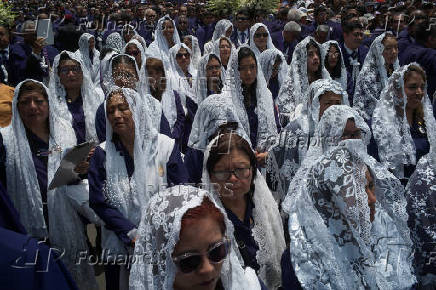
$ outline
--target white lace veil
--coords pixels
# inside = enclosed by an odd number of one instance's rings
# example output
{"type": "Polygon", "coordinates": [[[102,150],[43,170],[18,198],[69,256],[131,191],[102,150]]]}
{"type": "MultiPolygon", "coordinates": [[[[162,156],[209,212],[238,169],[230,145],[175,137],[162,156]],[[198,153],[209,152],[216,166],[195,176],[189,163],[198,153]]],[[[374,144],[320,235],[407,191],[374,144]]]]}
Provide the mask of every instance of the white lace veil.
{"type": "Polygon", "coordinates": [[[84,184],[59,187],[53,190],[47,190],[47,203],[50,231],[48,232],[43,213],[43,205],[37,175],[25,129],[19,113],[17,104],[21,86],[25,82],[30,81],[40,84],[47,93],[50,108],[49,113],[49,151],[47,169],[47,185],[49,185],[60,163],[63,154],[70,148],[76,145],[76,138],[72,125],[54,111],[56,107],[51,105],[57,102],[56,97],[40,82],[33,80],[26,80],[17,85],[12,103],[12,120],[9,126],[1,130],[7,154],[6,161],[7,188],[15,207],[19,211],[21,221],[29,235],[39,239],[49,238],[52,247],[64,252],[62,259],[79,287],[86,289],[97,289],[93,268],[87,263],[77,263],[77,254],[83,251],[88,251],[85,234],[83,228],[84,226],[70,196],[88,195],[88,186],[84,184]]]}
{"type": "Polygon", "coordinates": [[[106,38],[105,47],[110,48],[120,54],[123,48],[123,40],[121,36],[118,32],[113,32],[106,38]]]}
{"type": "MultiPolygon", "coordinates": [[[[179,239],[182,216],[190,209],[199,206],[207,196],[222,213],[225,217],[226,231],[226,236],[232,237],[233,227],[224,210],[215,203],[213,198],[207,191],[189,186],[176,186],[164,191],[160,191],[150,200],[147,208],[145,209],[139,229],[139,239],[135,245],[135,255],[136,261],[131,268],[129,281],[130,289],[153,290],[168,290],[173,289],[174,280],[177,272],[177,268],[172,259],[172,254],[179,239]]],[[[221,279],[224,289],[231,290],[257,290],[261,287],[253,270],[249,268],[245,270],[242,268],[234,251],[235,245],[232,245],[228,256],[223,263],[221,273],[221,279]]]]}
{"type": "MultiPolygon", "coordinates": [[[[259,61],[256,58],[257,66],[256,91],[257,106],[256,111],[259,122],[258,123],[257,148],[259,152],[268,151],[271,146],[276,143],[277,133],[277,129],[274,112],[274,106],[271,93],[267,87],[267,84],[263,75],[259,61]]],[[[245,132],[249,133],[250,131],[248,116],[244,104],[244,97],[242,93],[242,82],[240,77],[238,59],[238,55],[241,48],[250,48],[247,46],[240,46],[233,57],[232,57],[225,85],[223,91],[226,96],[232,100],[234,106],[241,124],[244,126],[245,132]]]]}
{"type": "Polygon", "coordinates": [[[231,59],[233,58],[236,51],[236,49],[234,46],[234,45],[230,39],[224,36],[222,36],[214,42],[213,49],[213,53],[219,57],[220,61],[221,61],[220,51],[219,46],[221,39],[227,39],[231,46],[231,51],[228,62],[227,68],[224,68],[224,66],[222,66],[223,75],[224,75],[223,81],[227,79],[228,71],[229,73],[230,69],[231,59]]]}
{"type": "Polygon", "coordinates": [[[79,39],[79,48],[76,52],[76,54],[80,54],[82,61],[88,70],[90,72],[92,81],[95,83],[99,80],[100,72],[100,53],[94,46],[93,53],[93,57],[92,64],[89,55],[89,39],[94,38],[95,40],[94,36],[88,33],[84,33],[79,39]]]}
{"type": "Polygon", "coordinates": [[[271,78],[273,71],[273,67],[278,55],[281,59],[281,63],[279,69],[278,75],[279,87],[281,87],[283,83],[286,78],[288,71],[288,66],[285,58],[282,52],[275,48],[270,48],[261,53],[259,57],[259,61],[267,84],[268,84],[271,78]]]}
{"type": "Polygon", "coordinates": [[[199,62],[201,57],[202,57],[201,51],[199,45],[198,38],[194,36],[190,35],[186,36],[189,37],[191,39],[192,49],[191,61],[194,68],[194,69],[198,69],[199,62]]]}
{"type": "Polygon", "coordinates": [[[103,101],[103,96],[97,93],[94,85],[92,81],[88,70],[83,63],[79,56],[69,51],[64,51],[55,57],[54,61],[53,70],[50,77],[50,81],[49,85],[50,91],[54,98],[53,102],[50,105],[50,110],[57,114],[69,124],[72,124],[72,115],[68,109],[66,97],[66,91],[63,85],[61,84],[58,70],[60,58],[62,54],[67,54],[72,59],[78,62],[81,67],[83,75],[83,82],[81,88],[81,94],[83,101],[83,108],[86,126],[86,141],[96,141],[98,140],[95,127],[95,120],[96,112],[99,106],[103,101]]]}
{"type": "Polygon", "coordinates": [[[209,142],[209,138],[215,134],[221,125],[231,122],[238,122],[238,127],[235,132],[240,136],[247,140],[249,140],[246,133],[240,124],[236,113],[229,99],[220,94],[215,94],[208,97],[202,102],[200,103],[192,125],[192,129],[189,137],[188,146],[198,150],[205,151],[209,142]]]}
{"type": "MultiPolygon", "coordinates": [[[[281,87],[276,101],[281,115],[288,115],[290,120],[294,119],[295,108],[303,101],[306,93],[308,91],[309,83],[307,72],[307,46],[312,39],[318,46],[321,53],[321,46],[310,36],[308,36],[296,45],[287,78],[281,87]]],[[[321,71],[321,78],[325,79],[330,78],[328,71],[326,70],[322,61],[320,59],[321,71]]]]}
{"type": "Polygon", "coordinates": [[[182,42],[177,32],[175,22],[168,16],[170,15],[166,15],[161,18],[158,21],[155,32],[155,39],[148,48],[147,54],[160,55],[162,60],[169,63],[169,50],[170,48],[166,39],[163,33],[163,25],[168,18],[173,24],[174,28],[174,32],[173,37],[174,44],[178,44],[182,42]]]}
{"type": "Polygon", "coordinates": [[[214,42],[223,36],[225,36],[227,30],[231,27],[233,28],[233,25],[231,21],[227,19],[221,19],[216,23],[212,38],[211,40],[204,45],[204,54],[212,53],[214,49],[214,42]]]}
{"type": "Polygon", "coordinates": [[[127,54],[126,52],[127,46],[131,45],[132,44],[136,46],[139,51],[141,55],[141,64],[138,64],[137,62],[137,67],[138,65],[140,75],[142,75],[144,73],[146,61],[146,56],[145,51],[141,43],[136,39],[131,39],[124,47],[122,51],[122,54],[127,54]]]}
{"type": "Polygon", "coordinates": [[[338,146],[330,150],[308,169],[307,174],[300,182],[300,186],[293,189],[292,197],[285,209],[289,216],[289,233],[291,237],[290,249],[291,259],[297,277],[303,288],[314,289],[409,289],[416,281],[411,268],[411,244],[407,223],[406,202],[402,185],[388,170],[366,154],[366,147],[362,140],[342,140],[338,146]],[[374,179],[377,202],[374,222],[370,222],[370,210],[365,186],[367,181],[365,173],[368,168],[374,179]]]}
{"type": "MultiPolygon", "coordinates": [[[[410,127],[407,119],[405,110],[407,101],[406,98],[400,96],[406,96],[404,89],[404,76],[411,65],[420,66],[416,63],[411,63],[395,71],[389,79],[387,85],[383,90],[373,114],[373,119],[372,126],[374,137],[376,141],[381,162],[394,171],[396,176],[401,178],[401,170],[403,165],[416,164],[415,147],[413,140],[410,133],[410,127]],[[399,117],[396,111],[396,107],[402,107],[403,116],[399,117]]],[[[436,143],[436,122],[432,110],[432,106],[427,94],[427,85],[426,85],[422,102],[424,114],[425,127],[427,132],[427,137],[431,147],[436,143]]]]}
{"type": "MultiPolygon", "coordinates": [[[[120,211],[124,217],[128,219],[135,225],[139,225],[141,217],[142,210],[147,204],[152,194],[148,190],[149,181],[154,179],[152,175],[155,174],[154,170],[150,170],[154,164],[154,159],[157,154],[157,146],[158,130],[152,123],[150,109],[146,104],[138,93],[131,89],[125,88],[122,89],[113,87],[112,94],[119,91],[123,95],[129,106],[135,124],[134,141],[134,172],[132,178],[129,178],[125,164],[124,157],[119,154],[113,141],[113,133],[111,125],[107,117],[106,107],[107,103],[105,101],[106,123],[106,132],[107,140],[103,145],[106,152],[106,164],[105,166],[107,179],[104,186],[104,194],[109,204],[120,211]]],[[[106,229],[102,229],[103,239],[103,248],[111,249],[116,253],[125,252],[125,248],[114,232],[106,229]]]]}
{"type": "MultiPolygon", "coordinates": [[[[385,32],[376,38],[372,43],[361,70],[357,78],[356,86],[353,101],[353,106],[359,109],[362,113],[362,115],[366,121],[370,120],[378,100],[383,89],[388,84],[388,77],[385,65],[385,61],[383,55],[384,48],[383,41],[387,35],[391,35],[393,38],[393,35],[385,32]]],[[[394,70],[399,69],[399,62],[397,57],[393,65],[394,70]]]]}
{"type": "MultiPolygon", "coordinates": [[[[200,60],[198,66],[197,73],[195,81],[195,94],[198,105],[199,104],[205,99],[207,98],[208,89],[207,82],[208,81],[206,76],[207,74],[207,65],[212,55],[217,57],[219,60],[219,56],[218,56],[213,53],[209,54],[205,54],[200,60]]],[[[223,84],[224,80],[224,76],[223,69],[221,66],[221,81],[223,84]]]]}
{"type": "Polygon", "coordinates": [[[193,101],[198,102],[195,93],[195,78],[198,72],[194,68],[192,62],[192,51],[184,43],[180,43],[173,46],[169,51],[169,57],[171,70],[173,71],[173,77],[171,80],[171,86],[174,88],[178,88],[178,93],[179,91],[183,107],[186,108],[186,96],[190,97],[193,101]],[[188,81],[184,73],[178,64],[176,60],[176,56],[181,48],[185,48],[189,54],[191,59],[190,66],[189,64],[188,71],[192,77],[192,87],[190,86],[188,81]]]}
{"type": "Polygon", "coordinates": [[[252,49],[258,59],[260,56],[261,52],[257,47],[254,41],[254,35],[256,32],[260,27],[264,27],[266,31],[268,34],[267,46],[266,49],[268,49],[275,48],[274,44],[273,44],[271,36],[267,26],[261,23],[255,23],[250,29],[250,37],[249,42],[251,50],[252,49]]]}
{"type": "MultiPolygon", "coordinates": [[[[283,226],[278,206],[269,189],[263,176],[257,171],[256,176],[253,182],[254,186],[253,200],[254,206],[252,218],[253,219],[252,234],[254,239],[259,247],[259,249],[256,254],[256,259],[260,268],[258,273],[261,280],[266,283],[267,289],[277,289],[281,284],[281,264],[280,266],[281,257],[285,249],[284,233],[283,226]]],[[[202,184],[207,186],[211,185],[211,181],[206,165],[212,148],[217,145],[219,136],[216,136],[209,144],[204,154],[202,180],[202,184]]],[[[219,194],[213,186],[210,186],[214,197],[217,203],[223,208],[219,194]]],[[[244,263],[238,249],[238,257],[243,265],[244,263]]],[[[234,235],[230,235],[235,245],[237,245],[234,235]]]]}
{"type": "Polygon", "coordinates": [[[340,46],[338,42],[333,40],[331,40],[326,42],[321,45],[321,59],[323,64],[325,64],[325,60],[328,56],[328,52],[329,52],[331,46],[333,45],[337,48],[341,58],[341,74],[340,78],[335,79],[335,81],[339,82],[344,90],[348,89],[347,88],[347,73],[340,46]]]}

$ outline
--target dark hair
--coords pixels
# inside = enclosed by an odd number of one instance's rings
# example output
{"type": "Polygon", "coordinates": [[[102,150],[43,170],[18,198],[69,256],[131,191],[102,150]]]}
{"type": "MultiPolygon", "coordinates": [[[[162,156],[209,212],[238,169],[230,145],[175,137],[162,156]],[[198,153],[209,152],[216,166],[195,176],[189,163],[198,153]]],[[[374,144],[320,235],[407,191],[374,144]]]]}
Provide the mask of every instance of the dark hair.
{"type": "MultiPolygon", "coordinates": [[[[246,108],[250,107],[250,105],[252,105],[256,106],[257,104],[257,98],[256,94],[257,80],[255,80],[255,81],[250,87],[242,86],[242,93],[244,97],[244,104],[246,108]]],[[[252,57],[255,61],[257,67],[257,60],[255,55],[253,51],[248,47],[241,47],[238,53],[238,71],[241,62],[243,58],[252,57]]]]}
{"type": "Polygon", "coordinates": [[[39,93],[44,96],[45,99],[48,100],[48,96],[47,92],[41,84],[36,82],[32,80],[28,80],[21,85],[18,97],[19,98],[24,94],[30,92],[35,92],[39,93]]]}
{"type": "Polygon", "coordinates": [[[58,66],[61,66],[62,63],[66,61],[70,61],[69,60],[73,61],[81,66],[81,63],[80,62],[76,60],[71,58],[68,54],[69,53],[64,52],[62,53],[61,54],[59,60],[58,66]]]}
{"type": "Polygon", "coordinates": [[[180,233],[188,226],[194,223],[203,218],[209,217],[216,221],[219,225],[222,234],[225,235],[226,227],[223,213],[219,210],[211,200],[205,195],[202,202],[199,206],[192,208],[188,209],[182,217],[181,222],[181,226],[180,233]]]}
{"type": "Polygon", "coordinates": [[[162,60],[155,58],[150,57],[146,59],[146,69],[153,69],[161,71],[165,76],[165,72],[162,60]]]}
{"type": "Polygon", "coordinates": [[[115,50],[109,47],[103,47],[100,52],[100,60],[103,60],[106,55],[111,52],[115,51],[115,50]]]}
{"type": "Polygon", "coordinates": [[[165,28],[165,25],[166,21],[170,21],[173,25],[174,27],[174,25],[171,18],[167,17],[165,17],[162,23],[162,30],[166,29],[165,28]]]}
{"type": "Polygon", "coordinates": [[[256,176],[257,166],[256,157],[248,142],[240,136],[232,132],[230,133],[220,134],[214,145],[211,149],[209,157],[206,163],[206,169],[210,175],[215,166],[221,159],[221,158],[227,154],[230,154],[233,150],[237,150],[242,152],[249,157],[250,165],[252,169],[252,180],[251,189],[254,190],[254,180],[256,176]]]}
{"type": "Polygon", "coordinates": [[[210,54],[209,57],[208,62],[212,60],[213,59],[217,60],[221,66],[221,62],[219,58],[214,54],[210,54]]]}
{"type": "MultiPolygon", "coordinates": [[[[425,84],[427,80],[425,71],[420,67],[416,65],[410,65],[404,75],[404,84],[406,81],[410,76],[412,72],[414,72],[420,75],[423,79],[423,80],[425,84]]],[[[422,123],[425,127],[425,123],[423,107],[422,105],[414,111],[413,116],[413,120],[416,121],[422,122],[422,123]]]]}
{"type": "Polygon", "coordinates": [[[436,25],[432,24],[428,21],[423,21],[425,22],[420,23],[417,27],[415,35],[416,36],[416,40],[419,44],[424,45],[427,41],[429,37],[436,37],[436,25]]]}
{"type": "Polygon", "coordinates": [[[324,65],[325,67],[329,72],[332,78],[339,78],[341,77],[342,65],[342,56],[340,52],[340,47],[339,49],[338,45],[332,43],[328,49],[326,57],[324,59],[324,65]],[[329,53],[332,46],[335,46],[337,49],[339,54],[338,61],[336,65],[333,69],[329,70],[328,59],[328,53],[329,53]]]}
{"type": "Polygon", "coordinates": [[[231,49],[232,44],[230,40],[229,39],[225,37],[221,37],[218,44],[220,45],[221,43],[221,41],[226,41],[229,45],[231,49]]]}
{"type": "Polygon", "coordinates": [[[343,33],[350,33],[357,29],[363,30],[363,27],[361,23],[357,21],[345,21],[342,26],[343,33]]]}
{"type": "MultiPolygon", "coordinates": [[[[306,46],[306,48],[308,51],[310,47],[312,47],[316,48],[319,58],[321,59],[321,54],[319,45],[318,45],[312,38],[306,46]]],[[[322,63],[320,60],[320,64],[318,69],[315,74],[317,79],[321,79],[322,77],[322,63]]]]}

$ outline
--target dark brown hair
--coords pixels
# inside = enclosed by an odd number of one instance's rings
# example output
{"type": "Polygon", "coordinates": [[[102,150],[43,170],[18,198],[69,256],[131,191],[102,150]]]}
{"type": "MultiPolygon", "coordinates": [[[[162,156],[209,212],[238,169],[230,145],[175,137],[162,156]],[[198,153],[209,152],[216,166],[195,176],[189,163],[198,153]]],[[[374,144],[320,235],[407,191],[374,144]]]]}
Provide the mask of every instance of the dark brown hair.
{"type": "MultiPolygon", "coordinates": [[[[405,83],[412,73],[413,72],[414,72],[420,75],[423,79],[423,80],[425,84],[427,80],[425,71],[420,67],[415,65],[410,65],[404,75],[404,83],[405,83]]],[[[425,127],[425,124],[423,107],[422,105],[414,111],[413,117],[413,121],[416,122],[421,122],[425,127]]],[[[426,97],[424,94],[424,98],[426,97]]]]}
{"type": "Polygon", "coordinates": [[[19,98],[24,94],[30,92],[35,92],[39,93],[44,96],[45,99],[48,100],[48,95],[46,91],[43,86],[41,84],[31,80],[25,82],[21,85],[18,97],[19,98]]]}

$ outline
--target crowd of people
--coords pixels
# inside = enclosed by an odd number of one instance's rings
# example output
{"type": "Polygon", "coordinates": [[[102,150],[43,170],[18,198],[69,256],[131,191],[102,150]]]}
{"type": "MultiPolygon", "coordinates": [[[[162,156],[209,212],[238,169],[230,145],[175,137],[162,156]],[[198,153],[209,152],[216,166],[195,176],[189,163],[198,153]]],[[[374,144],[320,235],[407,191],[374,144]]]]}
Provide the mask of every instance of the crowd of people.
{"type": "Polygon", "coordinates": [[[436,289],[436,3],[422,0],[351,1],[337,0],[278,0],[276,10],[263,10],[260,2],[248,1],[234,12],[207,1],[53,1],[19,0],[0,7],[12,13],[12,21],[0,20],[0,289],[99,289],[96,276],[103,272],[107,289],[436,289]],[[53,41],[37,32],[43,21],[53,33],[53,41]],[[79,161],[71,154],[90,147],[79,161]],[[95,242],[89,233],[91,227],[96,233],[95,242]],[[70,179],[59,183],[61,173],[70,179]]]}

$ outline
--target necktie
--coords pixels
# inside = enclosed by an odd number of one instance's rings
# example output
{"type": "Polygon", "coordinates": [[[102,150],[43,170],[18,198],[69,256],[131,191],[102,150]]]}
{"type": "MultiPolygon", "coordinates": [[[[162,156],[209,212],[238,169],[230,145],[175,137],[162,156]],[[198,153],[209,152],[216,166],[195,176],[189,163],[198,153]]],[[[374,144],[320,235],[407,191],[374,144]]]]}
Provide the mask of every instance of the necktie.
{"type": "Polygon", "coordinates": [[[246,35],[245,37],[245,32],[241,32],[241,42],[242,44],[245,43],[245,39],[246,35]]]}
{"type": "Polygon", "coordinates": [[[3,64],[6,64],[8,60],[7,51],[8,50],[1,50],[0,53],[0,59],[3,64]]]}

